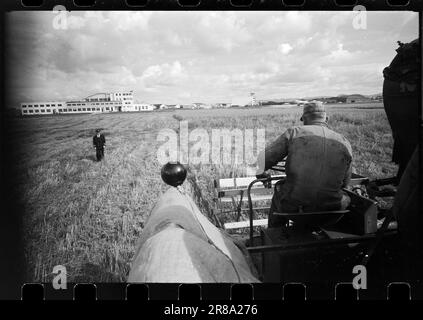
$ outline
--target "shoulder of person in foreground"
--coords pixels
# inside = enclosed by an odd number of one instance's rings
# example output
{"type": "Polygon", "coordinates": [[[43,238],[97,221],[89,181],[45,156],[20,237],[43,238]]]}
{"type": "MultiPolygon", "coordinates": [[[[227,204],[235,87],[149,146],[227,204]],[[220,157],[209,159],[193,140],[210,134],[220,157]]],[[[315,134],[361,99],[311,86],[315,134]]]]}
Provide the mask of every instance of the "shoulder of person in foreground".
{"type": "Polygon", "coordinates": [[[341,133],[341,136],[346,147],[348,151],[352,158],[353,153],[351,144],[347,138],[343,135],[341,133]]]}
{"type": "Polygon", "coordinates": [[[344,145],[348,152],[352,157],[352,147],[350,141],[341,133],[334,130],[330,128],[328,129],[333,132],[338,138],[339,142],[340,142],[344,145]]]}
{"type": "Polygon", "coordinates": [[[291,127],[286,131],[265,147],[265,148],[258,156],[258,168],[257,172],[261,173],[268,169],[287,156],[289,143],[292,137],[293,132],[291,127]]]}

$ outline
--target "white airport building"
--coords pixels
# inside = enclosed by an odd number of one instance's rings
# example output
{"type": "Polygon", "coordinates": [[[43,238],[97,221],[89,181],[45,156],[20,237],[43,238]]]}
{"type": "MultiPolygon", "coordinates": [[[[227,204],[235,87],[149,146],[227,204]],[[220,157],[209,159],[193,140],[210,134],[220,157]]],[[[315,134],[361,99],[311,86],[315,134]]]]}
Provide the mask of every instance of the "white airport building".
{"type": "Polygon", "coordinates": [[[21,115],[41,115],[64,114],[95,113],[124,112],[153,111],[155,106],[143,103],[134,103],[133,98],[133,91],[129,91],[127,92],[103,93],[98,93],[87,97],[81,100],[70,101],[30,102],[21,103],[21,115]]]}

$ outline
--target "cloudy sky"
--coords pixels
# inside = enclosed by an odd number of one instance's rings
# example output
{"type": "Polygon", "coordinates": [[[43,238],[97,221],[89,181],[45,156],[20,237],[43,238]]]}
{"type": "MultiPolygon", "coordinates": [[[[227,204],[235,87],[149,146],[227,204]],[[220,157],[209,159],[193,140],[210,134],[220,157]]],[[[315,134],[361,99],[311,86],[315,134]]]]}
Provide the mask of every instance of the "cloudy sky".
{"type": "Polygon", "coordinates": [[[57,12],[11,12],[7,17],[6,61],[8,66],[9,106],[24,101],[61,100],[81,98],[94,93],[133,89],[137,102],[162,103],[222,102],[247,103],[249,91],[256,92],[258,99],[298,97],[355,93],[372,94],[381,92],[383,68],[389,64],[395,54],[397,39],[406,42],[418,38],[418,14],[408,12],[367,12],[367,28],[358,30],[353,27],[353,20],[357,12],[318,12],[69,12],[59,17],[57,12]]]}

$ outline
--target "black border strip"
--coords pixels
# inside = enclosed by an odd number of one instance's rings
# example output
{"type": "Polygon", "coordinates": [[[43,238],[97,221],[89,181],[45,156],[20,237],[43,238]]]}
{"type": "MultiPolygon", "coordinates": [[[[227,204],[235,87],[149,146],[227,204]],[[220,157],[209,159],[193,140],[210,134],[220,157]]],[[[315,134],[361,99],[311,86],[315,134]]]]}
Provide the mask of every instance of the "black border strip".
{"type": "MultiPolygon", "coordinates": [[[[267,0],[263,1],[257,0],[252,0],[251,5],[245,6],[237,6],[232,4],[230,0],[225,0],[221,1],[215,0],[199,0],[200,4],[196,6],[183,6],[176,0],[149,0],[145,6],[129,6],[125,0],[95,0],[95,6],[76,6],[72,0],[43,0],[42,6],[30,6],[26,7],[21,4],[21,0],[2,0],[3,10],[7,11],[14,10],[51,10],[57,5],[63,5],[69,10],[171,10],[352,10],[354,5],[337,5],[336,0],[304,0],[304,4],[300,6],[285,5],[283,0],[267,0]]],[[[394,3],[399,0],[357,0],[355,5],[363,5],[368,10],[402,10],[421,11],[423,7],[422,1],[418,0],[409,0],[406,5],[390,5],[389,3],[394,3]]],[[[342,0],[338,1],[342,4],[342,0]]]]}
{"type": "MultiPolygon", "coordinates": [[[[285,6],[281,0],[267,0],[263,1],[253,0],[251,5],[247,7],[233,6],[229,0],[220,1],[214,0],[204,0],[196,7],[182,6],[175,0],[149,0],[146,6],[140,7],[128,6],[124,0],[96,0],[96,5],[91,7],[77,7],[72,0],[43,0],[43,5],[34,7],[24,7],[19,0],[1,0],[2,12],[0,23],[0,50],[2,57],[0,71],[4,75],[4,19],[4,12],[14,10],[22,11],[27,10],[51,10],[57,5],[63,5],[69,10],[207,10],[337,10],[352,10],[353,6],[337,6],[334,0],[305,0],[304,6],[285,6]]],[[[20,299],[23,284],[20,272],[23,260],[19,250],[20,236],[20,229],[19,217],[10,214],[5,217],[10,219],[3,222],[4,216],[2,216],[1,226],[8,232],[1,232],[1,246],[9,246],[4,260],[3,256],[1,261],[13,261],[17,265],[11,267],[1,264],[1,272],[2,277],[1,284],[0,299],[20,299]]],[[[19,209],[18,204],[4,196],[7,189],[7,183],[11,181],[7,171],[7,165],[11,164],[3,144],[9,129],[2,112],[0,116],[1,136],[1,157],[2,205],[3,212],[14,212],[19,209]]],[[[375,10],[397,10],[420,11],[420,39],[422,35],[422,20],[423,0],[410,0],[406,6],[390,6],[386,0],[357,0],[356,5],[363,5],[368,11],[375,10]]],[[[127,284],[96,284],[96,297],[107,296],[121,301],[126,300],[126,290],[127,284]],[[124,300],[121,293],[123,289],[125,290],[124,300]],[[104,291],[99,294],[99,289],[104,291]]],[[[201,285],[202,296],[209,294],[220,297],[230,294],[230,285],[225,284],[217,285],[201,285]]],[[[280,284],[265,284],[254,285],[253,292],[263,291],[273,293],[278,298],[280,284]]],[[[423,282],[418,282],[410,285],[411,300],[423,300],[423,282]]],[[[387,289],[389,284],[377,286],[376,294],[365,298],[383,300],[388,299],[387,289]]],[[[318,292],[325,292],[324,299],[333,300],[335,284],[318,292]]],[[[43,284],[43,299],[49,300],[46,293],[51,284],[43,284]]],[[[163,303],[147,303],[155,309],[161,307],[163,303]]],[[[169,289],[169,285],[148,284],[147,291],[151,285],[169,289]]],[[[0,91],[4,93],[4,76],[0,84],[0,91]]],[[[64,300],[73,300],[73,294],[64,296],[64,300]]],[[[274,311],[274,303],[269,307],[270,313],[265,313],[269,315],[274,311]]],[[[4,95],[1,94],[1,104],[4,105],[4,95]]],[[[171,300],[177,300],[178,296],[172,295],[171,300]]],[[[36,286],[31,286],[36,292],[40,292],[36,286]]],[[[69,284],[69,288],[73,291],[73,284],[69,284]]],[[[228,301],[228,299],[214,301],[216,302],[228,301]]],[[[205,300],[211,301],[207,299],[201,301],[203,305],[205,300]]],[[[259,303],[256,296],[255,302],[259,303]]]]}
{"type": "Polygon", "coordinates": [[[300,302],[320,300],[337,301],[359,301],[378,300],[382,301],[391,300],[400,301],[423,300],[423,284],[419,282],[412,282],[399,281],[374,284],[366,290],[355,290],[351,282],[334,282],[320,287],[316,284],[288,283],[230,284],[185,284],[171,283],[167,284],[155,283],[100,283],[82,284],[68,283],[66,289],[54,289],[51,283],[33,283],[21,285],[21,300],[25,302],[54,301],[84,301],[88,302],[101,301],[124,301],[141,303],[151,301],[178,301],[183,304],[190,302],[221,301],[228,303],[237,303],[241,301],[252,302],[269,301],[300,302]],[[182,286],[191,290],[183,290],[183,296],[180,296],[182,286]],[[251,288],[250,292],[245,292],[246,286],[251,288]]]}

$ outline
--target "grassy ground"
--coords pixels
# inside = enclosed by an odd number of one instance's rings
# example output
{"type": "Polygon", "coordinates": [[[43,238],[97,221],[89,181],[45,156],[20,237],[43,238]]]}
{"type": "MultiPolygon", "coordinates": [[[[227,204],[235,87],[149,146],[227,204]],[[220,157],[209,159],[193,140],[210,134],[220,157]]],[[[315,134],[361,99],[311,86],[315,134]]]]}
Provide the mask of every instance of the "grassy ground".
{"type": "MultiPolygon", "coordinates": [[[[167,189],[160,177],[160,167],[155,154],[161,142],[156,141],[158,131],[163,128],[179,129],[179,120],[188,120],[190,129],[200,127],[210,131],[215,128],[241,129],[266,128],[266,141],[271,142],[289,126],[299,124],[300,108],[268,108],[263,109],[197,110],[183,110],[143,113],[60,116],[16,119],[13,124],[14,138],[11,142],[21,145],[18,156],[16,184],[25,206],[24,225],[26,258],[28,267],[27,281],[51,281],[53,266],[59,264],[67,266],[68,281],[124,281],[128,273],[130,262],[144,223],[160,194],[167,189]],[[105,162],[97,163],[92,145],[92,137],[95,128],[103,128],[107,141],[105,162]]],[[[392,143],[390,129],[381,104],[328,107],[329,123],[332,128],[344,134],[353,146],[355,171],[373,178],[392,176],[397,168],[390,162],[392,143]]],[[[194,187],[196,199],[205,212],[213,207],[213,180],[220,177],[245,176],[245,167],[210,165],[190,166],[190,176],[188,180],[194,187]]]]}

